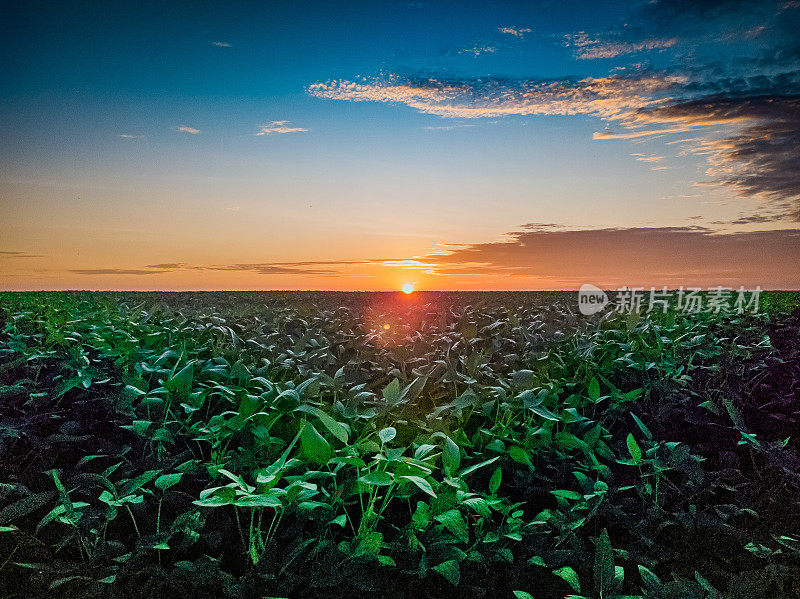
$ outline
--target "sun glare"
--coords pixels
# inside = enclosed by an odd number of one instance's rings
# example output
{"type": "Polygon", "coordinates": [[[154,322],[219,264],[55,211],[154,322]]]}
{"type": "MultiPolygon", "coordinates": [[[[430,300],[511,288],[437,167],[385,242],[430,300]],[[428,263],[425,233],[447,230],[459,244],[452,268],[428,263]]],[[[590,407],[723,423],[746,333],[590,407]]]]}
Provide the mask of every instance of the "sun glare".
{"type": "Polygon", "coordinates": [[[402,290],[405,294],[409,294],[413,292],[414,290],[414,285],[411,283],[407,283],[403,285],[402,286],[402,290]]]}

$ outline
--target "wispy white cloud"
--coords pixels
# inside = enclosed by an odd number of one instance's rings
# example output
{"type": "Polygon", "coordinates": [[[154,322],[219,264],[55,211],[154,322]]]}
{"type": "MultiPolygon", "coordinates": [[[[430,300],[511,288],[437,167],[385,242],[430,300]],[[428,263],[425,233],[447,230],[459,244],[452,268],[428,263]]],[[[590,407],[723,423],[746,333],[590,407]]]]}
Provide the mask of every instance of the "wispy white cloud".
{"type": "Polygon", "coordinates": [[[214,41],[213,40],[212,45],[219,47],[231,47],[231,44],[227,42],[218,41],[214,41]]]}
{"type": "Polygon", "coordinates": [[[499,27],[498,30],[502,33],[514,36],[520,38],[522,38],[526,35],[524,34],[532,32],[530,28],[524,28],[512,26],[508,26],[504,27],[499,27]]]}
{"type": "Polygon", "coordinates": [[[422,129],[432,131],[436,130],[441,130],[446,131],[464,128],[468,128],[475,127],[475,124],[459,123],[454,123],[454,124],[435,126],[426,126],[422,129]]]}
{"type": "Polygon", "coordinates": [[[139,139],[144,138],[144,135],[124,134],[124,133],[119,135],[119,137],[126,139],[139,139]]]}
{"type": "Polygon", "coordinates": [[[177,131],[195,135],[200,133],[200,130],[195,128],[190,127],[185,125],[182,125],[177,127],[177,131]]]}
{"type": "Polygon", "coordinates": [[[283,120],[281,121],[273,121],[267,124],[259,126],[259,129],[255,135],[259,136],[275,134],[284,134],[288,133],[305,132],[309,130],[305,128],[289,126],[290,121],[283,120]]]}
{"type": "Polygon", "coordinates": [[[460,54],[469,54],[477,57],[483,54],[492,54],[497,52],[497,47],[485,44],[475,44],[473,47],[464,49],[459,51],[460,54]]]}

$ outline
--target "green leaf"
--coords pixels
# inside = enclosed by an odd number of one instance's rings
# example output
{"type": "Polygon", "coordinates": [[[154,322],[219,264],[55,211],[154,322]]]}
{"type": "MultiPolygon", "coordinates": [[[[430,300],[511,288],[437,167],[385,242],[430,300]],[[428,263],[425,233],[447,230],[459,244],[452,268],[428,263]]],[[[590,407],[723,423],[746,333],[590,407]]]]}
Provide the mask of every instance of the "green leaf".
{"type": "Polygon", "coordinates": [[[637,425],[648,440],[652,440],[653,437],[651,432],[645,424],[636,415],[631,412],[630,414],[632,418],[633,418],[637,425]]]}
{"type": "Polygon", "coordinates": [[[469,540],[469,531],[466,523],[460,512],[456,509],[451,509],[435,517],[435,520],[444,525],[444,527],[460,540],[466,544],[469,540]]]}
{"type": "Polygon", "coordinates": [[[512,385],[519,388],[522,387],[528,387],[532,385],[535,381],[535,375],[534,371],[525,369],[515,371],[512,375],[512,385]]]}
{"type": "Polygon", "coordinates": [[[557,416],[545,407],[541,405],[533,406],[529,408],[532,412],[547,420],[554,421],[556,422],[560,420],[557,416]]]}
{"type": "Polygon", "coordinates": [[[384,399],[389,405],[393,405],[397,404],[400,400],[400,389],[399,380],[396,378],[384,388],[382,394],[384,399]]]}
{"type": "Polygon", "coordinates": [[[499,459],[499,456],[486,460],[468,467],[461,471],[459,474],[461,477],[465,477],[479,469],[492,463],[493,463],[499,459]]]}
{"type": "Polygon", "coordinates": [[[194,362],[189,362],[188,364],[168,380],[164,383],[164,387],[169,391],[173,393],[187,395],[190,393],[192,387],[194,362]]]}
{"type": "Polygon", "coordinates": [[[332,456],[332,449],[330,445],[311,423],[306,422],[303,426],[300,435],[301,444],[304,456],[313,463],[320,464],[326,464],[332,456]]]}
{"type": "Polygon", "coordinates": [[[714,402],[710,401],[705,401],[701,403],[700,402],[699,406],[702,407],[711,412],[718,415],[719,414],[719,410],[717,406],[714,402]]]}
{"type": "Polygon", "coordinates": [[[445,442],[442,455],[443,463],[445,470],[451,474],[455,474],[460,464],[460,448],[450,437],[445,436],[445,442]]]}
{"type": "Polygon", "coordinates": [[[378,436],[382,443],[384,444],[389,442],[395,438],[397,432],[395,428],[391,427],[388,427],[383,429],[378,432],[378,436]]]}
{"type": "Polygon", "coordinates": [[[362,532],[359,538],[359,544],[356,550],[356,554],[364,555],[365,554],[376,558],[383,546],[383,534],[377,531],[365,531],[367,532],[362,532]]]}
{"type": "Polygon", "coordinates": [[[405,475],[400,477],[408,480],[413,483],[421,490],[435,499],[437,497],[430,483],[422,477],[410,475],[405,475]]]}
{"type": "Polygon", "coordinates": [[[316,407],[305,404],[293,410],[307,413],[316,416],[329,431],[340,441],[345,444],[347,444],[349,439],[349,430],[345,425],[337,421],[328,414],[316,407]]]}
{"type": "Polygon", "coordinates": [[[416,530],[425,530],[431,522],[431,515],[429,505],[423,501],[418,501],[411,520],[412,527],[416,530]]]}
{"type": "Polygon", "coordinates": [[[529,593],[524,591],[518,590],[513,590],[513,593],[516,599],[534,599],[534,597],[529,593]]]}
{"type": "Polygon", "coordinates": [[[638,569],[641,579],[649,590],[655,591],[661,588],[662,584],[660,580],[657,575],[643,565],[639,564],[638,569]]]}
{"type": "Polygon", "coordinates": [[[253,507],[276,508],[282,507],[282,503],[277,495],[273,494],[263,494],[240,497],[233,504],[240,507],[253,507]]]}
{"type": "Polygon", "coordinates": [[[575,570],[570,567],[566,566],[559,569],[553,570],[553,574],[565,580],[575,592],[580,592],[581,588],[578,575],[575,570]]]}
{"type": "Polygon", "coordinates": [[[32,513],[39,509],[51,501],[56,496],[55,492],[46,491],[27,496],[11,504],[4,507],[0,512],[0,522],[7,523],[32,513]]]}
{"type": "Polygon", "coordinates": [[[634,464],[640,464],[642,460],[642,452],[633,435],[630,432],[627,436],[626,441],[628,451],[634,464]]]}
{"type": "Polygon", "coordinates": [[[154,485],[163,491],[170,487],[171,487],[178,483],[181,479],[183,475],[182,473],[174,473],[160,476],[155,480],[154,485]]]}
{"type": "Polygon", "coordinates": [[[594,402],[598,401],[601,395],[600,386],[598,381],[595,377],[589,382],[587,390],[589,399],[594,402]]]}
{"type": "Polygon", "coordinates": [[[346,514],[341,514],[335,518],[330,521],[329,524],[334,524],[339,526],[343,528],[346,526],[347,518],[346,514]]]}
{"type": "Polygon", "coordinates": [[[596,590],[604,596],[614,592],[615,582],[615,572],[613,552],[607,529],[603,529],[598,539],[595,552],[594,573],[594,581],[596,590]]]}
{"type": "Polygon", "coordinates": [[[513,460],[517,462],[526,464],[530,466],[531,462],[530,458],[525,450],[521,447],[514,445],[508,448],[508,454],[513,460]]]}
{"type": "Polygon", "coordinates": [[[489,483],[489,492],[493,495],[495,495],[500,487],[502,479],[502,470],[499,466],[494,472],[491,477],[489,483]]]}
{"type": "Polygon", "coordinates": [[[400,399],[404,402],[410,402],[415,400],[422,392],[427,381],[427,376],[418,377],[403,389],[400,395],[400,399]]]}
{"type": "Polygon", "coordinates": [[[361,481],[371,486],[386,486],[392,484],[393,478],[391,474],[386,472],[376,470],[368,473],[360,478],[361,481]]]}
{"type": "Polygon", "coordinates": [[[431,568],[440,574],[454,586],[458,586],[460,579],[460,568],[459,563],[455,560],[447,560],[431,568]]]}
{"type": "Polygon", "coordinates": [[[396,566],[396,562],[395,561],[392,557],[385,555],[378,555],[377,557],[378,561],[381,565],[390,566],[396,566]]]}
{"type": "Polygon", "coordinates": [[[735,427],[739,430],[745,430],[745,426],[740,413],[736,407],[731,400],[732,399],[726,397],[722,399],[723,404],[731,419],[735,427]]]}

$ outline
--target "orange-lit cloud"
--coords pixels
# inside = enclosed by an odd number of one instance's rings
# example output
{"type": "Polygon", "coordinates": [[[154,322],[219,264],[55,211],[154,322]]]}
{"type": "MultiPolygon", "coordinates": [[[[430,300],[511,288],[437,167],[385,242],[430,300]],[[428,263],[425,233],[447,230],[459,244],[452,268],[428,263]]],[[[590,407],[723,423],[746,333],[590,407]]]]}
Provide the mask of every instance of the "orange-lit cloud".
{"type": "MultiPolygon", "coordinates": [[[[418,272],[429,280],[428,288],[541,289],[571,289],[585,282],[611,287],[643,285],[760,286],[764,288],[800,288],[800,229],[723,233],[697,226],[644,228],[568,229],[553,224],[531,223],[495,242],[446,246],[444,251],[433,252],[417,258],[332,260],[214,265],[190,265],[183,263],[159,263],[140,268],[76,269],[70,272],[82,275],[162,275],[165,282],[169,274],[194,271],[236,273],[280,277],[286,281],[315,276],[354,282],[360,276],[372,276],[385,281],[404,278],[400,273],[418,272]]],[[[759,219],[743,217],[736,225],[770,221],[766,216],[759,219]]],[[[249,287],[258,288],[258,282],[254,279],[249,287]]],[[[395,284],[385,283],[384,287],[393,288],[395,284]]],[[[291,281],[283,287],[293,287],[291,281]]]]}
{"type": "Polygon", "coordinates": [[[592,114],[609,119],[618,119],[631,115],[637,110],[658,104],[658,96],[675,89],[686,80],[681,76],[656,73],[638,73],[633,75],[614,74],[604,77],[582,79],[577,81],[493,80],[464,80],[416,79],[391,76],[386,78],[355,81],[340,80],[312,84],[306,89],[311,95],[322,98],[360,102],[365,101],[404,104],[420,112],[450,118],[483,118],[516,115],[559,115],[592,114]]]}
{"type": "Polygon", "coordinates": [[[0,258],[40,258],[45,256],[37,254],[31,254],[26,252],[18,251],[0,251],[0,258]]]}
{"type": "Polygon", "coordinates": [[[594,59],[613,58],[621,55],[653,50],[661,50],[675,46],[678,42],[678,38],[652,38],[633,42],[617,41],[589,36],[586,32],[565,35],[566,45],[575,49],[575,56],[580,59],[594,59]]]}

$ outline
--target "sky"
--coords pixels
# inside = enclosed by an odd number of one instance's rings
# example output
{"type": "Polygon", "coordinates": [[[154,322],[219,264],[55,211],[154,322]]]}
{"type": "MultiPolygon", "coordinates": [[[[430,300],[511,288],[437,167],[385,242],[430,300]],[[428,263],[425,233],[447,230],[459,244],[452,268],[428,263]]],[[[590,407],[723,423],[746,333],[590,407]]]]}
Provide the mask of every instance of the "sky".
{"type": "Polygon", "coordinates": [[[411,282],[419,289],[577,289],[581,285],[800,288],[800,36],[800,0],[651,0],[644,2],[453,2],[387,0],[382,2],[171,2],[168,7],[132,2],[20,3],[5,8],[0,30],[0,289],[286,289],[393,290],[411,282]]]}

